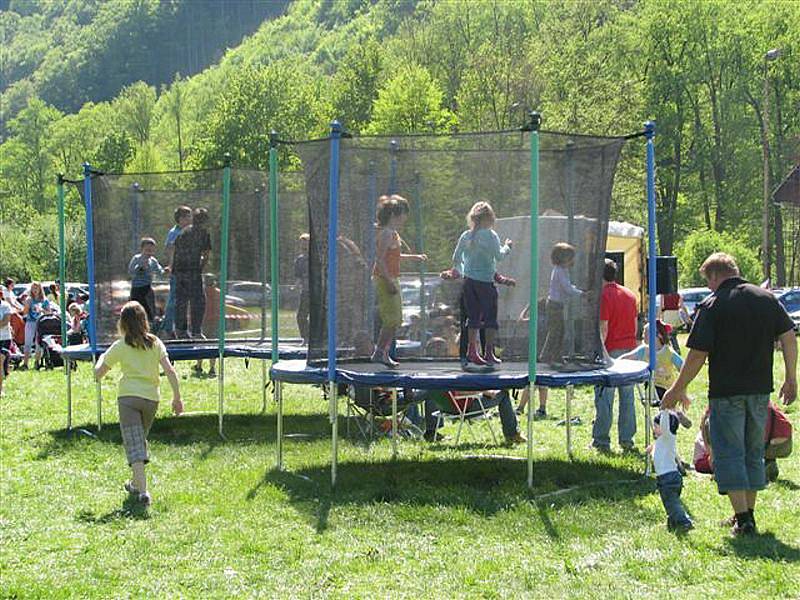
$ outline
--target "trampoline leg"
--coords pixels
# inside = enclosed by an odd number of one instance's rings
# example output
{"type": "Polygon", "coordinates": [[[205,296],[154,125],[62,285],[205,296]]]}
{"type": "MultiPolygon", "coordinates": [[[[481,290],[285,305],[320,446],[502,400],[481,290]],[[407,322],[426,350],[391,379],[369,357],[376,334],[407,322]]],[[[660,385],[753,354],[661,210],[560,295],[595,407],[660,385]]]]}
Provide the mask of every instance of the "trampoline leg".
{"type": "Polygon", "coordinates": [[[337,475],[338,449],[338,416],[337,393],[337,387],[336,382],[329,382],[329,391],[330,415],[332,434],[332,450],[331,473],[331,486],[335,488],[337,475]]]}
{"type": "MultiPolygon", "coordinates": [[[[98,432],[102,430],[102,392],[101,383],[99,380],[95,380],[96,409],[97,417],[97,428],[98,432]]],[[[92,361],[93,371],[97,361],[97,357],[95,356],[92,361]]]]}
{"type": "Polygon", "coordinates": [[[225,368],[225,363],[224,356],[219,357],[218,395],[218,433],[221,438],[225,439],[223,430],[224,408],[224,390],[225,368]]]}
{"type": "Polygon", "coordinates": [[[574,386],[570,384],[566,388],[566,419],[565,423],[566,427],[566,440],[567,454],[571,461],[573,457],[572,448],[572,438],[571,425],[572,413],[571,415],[572,402],[574,395],[574,386]]]}
{"type": "Polygon", "coordinates": [[[67,411],[67,430],[68,432],[72,430],[72,389],[71,374],[72,366],[69,358],[66,358],[64,362],[66,371],[66,389],[67,411]]]}
{"type": "Polygon", "coordinates": [[[529,399],[526,413],[527,415],[527,480],[528,488],[533,489],[533,411],[531,408],[535,397],[535,386],[532,382],[529,386],[529,399]]]}
{"type": "Polygon", "coordinates": [[[397,458],[398,448],[398,439],[399,435],[398,424],[398,414],[397,409],[398,393],[397,388],[393,388],[391,396],[392,402],[392,456],[393,460],[397,458]]]}
{"type": "Polygon", "coordinates": [[[265,360],[261,360],[261,380],[262,402],[261,414],[266,414],[267,410],[267,368],[265,360]]]}
{"type": "MultiPolygon", "coordinates": [[[[651,377],[646,396],[646,400],[644,410],[644,417],[645,421],[644,425],[645,437],[645,448],[650,447],[651,417],[651,404],[653,400],[655,392],[654,379],[651,377]]],[[[645,466],[644,464],[644,476],[651,476],[651,461],[649,453],[645,450],[644,455],[645,466]]]]}
{"type": "Polygon", "coordinates": [[[276,446],[277,448],[277,462],[276,467],[279,471],[283,469],[283,412],[282,389],[282,382],[278,381],[274,381],[274,394],[277,406],[276,446]]]}

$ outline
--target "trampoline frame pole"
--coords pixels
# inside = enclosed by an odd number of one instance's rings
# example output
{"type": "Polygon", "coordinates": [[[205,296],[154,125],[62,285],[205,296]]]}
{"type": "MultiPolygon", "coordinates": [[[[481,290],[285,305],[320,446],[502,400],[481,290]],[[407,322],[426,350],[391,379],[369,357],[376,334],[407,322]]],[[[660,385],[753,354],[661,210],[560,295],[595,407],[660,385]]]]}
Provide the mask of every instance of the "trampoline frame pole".
{"type": "MultiPolygon", "coordinates": [[[[64,174],[57,174],[58,241],[59,261],[59,279],[61,287],[59,298],[59,306],[61,313],[61,331],[62,347],[66,347],[67,343],[66,302],[66,248],[65,215],[64,174]]],[[[64,358],[67,410],[67,431],[71,431],[72,409],[71,386],[71,366],[69,358],[64,358]]]]}
{"type": "Polygon", "coordinates": [[[337,334],[336,328],[337,308],[336,301],[337,283],[336,279],[337,273],[338,204],[339,196],[339,154],[342,129],[341,124],[335,120],[331,123],[330,146],[329,182],[328,229],[328,246],[327,299],[328,303],[327,320],[327,351],[330,415],[332,438],[331,486],[335,487],[337,475],[338,447],[338,402],[336,380],[336,364],[337,334]]]}
{"type": "MultiPolygon", "coordinates": [[[[280,247],[279,230],[278,181],[278,167],[277,132],[273,130],[270,132],[269,169],[270,240],[271,322],[271,360],[273,365],[279,361],[279,292],[280,271],[279,252],[280,247]]],[[[266,377],[264,377],[262,388],[264,409],[266,413],[266,377]]],[[[274,388],[275,398],[278,401],[279,393],[274,388]]],[[[262,374],[266,375],[265,369],[262,374]]]]}
{"type": "Polygon", "coordinates": [[[274,393],[277,406],[276,443],[276,452],[277,456],[276,461],[276,470],[283,470],[283,406],[282,385],[282,381],[274,381],[274,393]]]}
{"type": "Polygon", "coordinates": [[[398,422],[398,389],[394,387],[391,392],[392,412],[392,458],[394,461],[397,457],[398,451],[398,439],[399,435],[398,422]]]}
{"type": "MultiPolygon", "coordinates": [[[[91,177],[92,171],[90,163],[86,162],[83,164],[84,184],[84,196],[86,219],[87,253],[87,275],[89,287],[89,305],[88,334],[93,366],[97,364],[97,340],[96,321],[97,317],[96,302],[96,280],[95,276],[93,210],[92,186],[91,177]]],[[[102,390],[100,381],[95,379],[95,384],[97,416],[97,426],[98,432],[102,430],[102,390]]]]}
{"type": "Polygon", "coordinates": [[[537,363],[538,293],[539,266],[538,247],[539,180],[539,131],[541,123],[541,114],[532,110],[529,114],[529,122],[523,129],[530,132],[530,274],[529,319],[528,375],[529,383],[529,406],[527,412],[527,483],[529,488],[533,488],[533,413],[531,407],[535,397],[536,387],[535,387],[537,363]]]}
{"type": "MultiPolygon", "coordinates": [[[[422,255],[425,251],[425,243],[423,209],[424,205],[422,192],[423,188],[421,178],[419,172],[415,172],[414,177],[415,191],[417,208],[415,212],[415,225],[417,230],[416,241],[416,252],[422,255]]],[[[420,334],[421,354],[425,356],[425,348],[427,340],[427,328],[428,324],[427,311],[426,284],[426,264],[420,261],[418,263],[418,272],[420,283],[420,291],[419,295],[420,307],[420,334]]]]}
{"type": "MultiPolygon", "coordinates": [[[[648,338],[649,350],[648,360],[650,372],[647,401],[645,405],[645,428],[646,444],[649,444],[650,408],[655,394],[654,377],[656,365],[656,329],[655,325],[656,317],[656,208],[655,185],[655,154],[654,141],[656,125],[654,121],[647,121],[644,125],[646,143],[647,197],[648,219],[648,321],[650,325],[648,338]]],[[[645,452],[645,475],[650,475],[650,459],[645,452]]]]}
{"type": "Polygon", "coordinates": [[[572,409],[572,404],[574,397],[574,385],[568,384],[566,387],[566,399],[565,404],[566,408],[565,413],[566,446],[567,454],[570,460],[573,460],[572,445],[572,433],[571,429],[572,409]]]}
{"type": "Polygon", "coordinates": [[[220,293],[220,302],[218,330],[218,348],[219,366],[218,389],[218,433],[221,438],[225,438],[223,430],[224,411],[225,349],[226,325],[226,304],[225,300],[227,293],[230,202],[231,168],[231,155],[225,152],[223,166],[222,197],[222,226],[220,248],[220,275],[219,279],[220,293]]]}

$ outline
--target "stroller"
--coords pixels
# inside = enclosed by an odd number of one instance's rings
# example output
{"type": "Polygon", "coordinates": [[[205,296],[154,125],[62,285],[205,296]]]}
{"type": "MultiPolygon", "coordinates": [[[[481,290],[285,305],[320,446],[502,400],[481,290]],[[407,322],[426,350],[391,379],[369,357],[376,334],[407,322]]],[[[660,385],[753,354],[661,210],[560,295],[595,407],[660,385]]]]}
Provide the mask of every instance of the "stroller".
{"type": "Polygon", "coordinates": [[[38,320],[35,341],[37,349],[41,350],[41,356],[37,359],[36,368],[39,369],[43,367],[47,369],[63,366],[63,359],[61,355],[62,348],[61,329],[61,318],[56,315],[45,315],[38,320]]]}

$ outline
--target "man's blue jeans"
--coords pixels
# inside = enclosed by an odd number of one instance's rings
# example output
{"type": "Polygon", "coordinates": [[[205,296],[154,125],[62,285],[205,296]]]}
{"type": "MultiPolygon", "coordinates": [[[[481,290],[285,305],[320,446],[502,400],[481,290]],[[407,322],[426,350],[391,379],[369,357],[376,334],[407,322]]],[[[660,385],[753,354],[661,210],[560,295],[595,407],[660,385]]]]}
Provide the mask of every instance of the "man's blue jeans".
{"type": "Polygon", "coordinates": [[[768,412],[769,394],[750,394],[709,399],[709,426],[714,460],[715,478],[720,493],[724,494],[730,491],[760,491],[767,485],[764,462],[764,438],[768,412]]]}
{"type": "Polygon", "coordinates": [[[163,324],[163,331],[169,334],[174,332],[175,324],[175,311],[176,307],[175,298],[175,277],[170,274],[169,281],[169,294],[165,310],[163,324]]]}
{"type": "MultiPolygon", "coordinates": [[[[620,445],[624,447],[633,445],[633,439],[637,429],[635,409],[634,386],[624,386],[617,388],[595,386],[595,407],[596,411],[592,434],[594,447],[606,449],[610,448],[610,433],[613,417],[613,405],[615,388],[619,390],[618,439],[620,445]]],[[[617,350],[609,353],[614,359],[628,351],[625,350],[617,350]]]]}

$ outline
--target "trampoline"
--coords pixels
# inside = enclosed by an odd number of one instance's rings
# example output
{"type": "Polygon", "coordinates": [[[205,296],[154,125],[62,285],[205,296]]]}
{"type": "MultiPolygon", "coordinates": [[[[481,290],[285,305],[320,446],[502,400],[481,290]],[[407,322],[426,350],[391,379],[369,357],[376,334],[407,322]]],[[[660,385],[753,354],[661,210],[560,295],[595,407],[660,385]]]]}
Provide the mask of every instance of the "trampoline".
{"type": "MultiPolygon", "coordinates": [[[[283,468],[282,386],[286,383],[323,385],[327,392],[332,441],[331,484],[337,483],[339,388],[341,384],[390,388],[393,392],[393,431],[397,431],[397,389],[495,390],[529,388],[533,398],[533,385],[567,388],[567,445],[570,450],[570,409],[575,385],[621,386],[647,382],[651,377],[655,344],[651,338],[649,363],[610,359],[599,333],[599,302],[613,182],[622,147],[630,138],[645,137],[647,150],[647,201],[650,230],[649,256],[655,257],[654,124],[648,121],[644,130],[627,136],[598,136],[540,131],[540,115],[531,112],[528,123],[519,129],[493,132],[388,136],[350,136],[334,121],[328,138],[308,141],[282,141],[273,136],[272,146],[294,156],[302,168],[303,180],[292,180],[294,193],[301,187],[309,215],[309,238],[307,286],[310,292],[309,330],[306,360],[279,359],[269,369],[277,404],[277,468],[283,468]],[[489,200],[497,216],[494,228],[500,237],[513,239],[514,245],[508,260],[498,263],[496,274],[516,279],[516,287],[498,287],[497,344],[503,363],[495,368],[462,368],[463,357],[450,337],[462,315],[460,281],[440,281],[439,272],[454,266],[450,255],[465,225],[464,216],[476,200],[489,200]],[[419,343],[397,368],[388,368],[369,359],[381,324],[374,273],[376,258],[376,210],[381,198],[395,193],[408,200],[410,211],[400,233],[406,253],[426,254],[428,259],[404,270],[397,282],[403,305],[403,323],[396,338],[419,343]],[[561,328],[555,316],[546,324],[540,306],[549,295],[552,250],[561,242],[571,245],[574,259],[565,268],[581,295],[564,301],[561,328]],[[554,352],[543,352],[544,339],[558,340],[554,352]],[[340,346],[355,346],[354,356],[341,356],[340,346]],[[350,344],[355,337],[370,339],[371,344],[350,344]]],[[[533,486],[533,411],[528,410],[528,485],[533,486]]],[[[655,320],[655,272],[648,275],[648,320],[655,320]]],[[[270,180],[278,189],[276,203],[281,206],[284,186],[278,171],[271,171],[270,180]]],[[[392,436],[394,457],[397,453],[397,436],[392,436]]],[[[649,422],[649,401],[644,411],[649,422]]]]}
{"type": "MultiPolygon", "coordinates": [[[[193,341],[172,338],[178,329],[176,303],[180,305],[174,273],[154,274],[151,327],[164,338],[171,360],[218,359],[218,431],[223,434],[226,357],[261,360],[262,411],[266,409],[267,360],[296,359],[307,356],[299,332],[286,329],[281,339],[272,324],[297,304],[294,281],[284,286],[279,281],[280,266],[277,255],[277,209],[266,172],[232,167],[227,156],[222,167],[213,169],[151,173],[105,173],[85,163],[83,181],[58,180],[60,280],[67,280],[64,193],[70,186],[79,193],[86,211],[86,269],[89,287],[87,344],[64,348],[66,361],[94,360],[117,338],[116,321],[121,308],[131,295],[132,282],[129,264],[144,238],[154,238],[156,245],[155,257],[164,267],[172,260],[165,240],[173,230],[182,231],[178,226],[177,208],[184,206],[207,211],[207,229],[210,248],[208,256],[197,268],[200,289],[193,288],[186,302],[186,327],[191,327],[193,341]]],[[[306,228],[304,210],[287,201],[282,217],[286,235],[296,236],[306,228]]],[[[67,429],[72,429],[71,369],[66,369],[67,429]]],[[[96,385],[97,427],[102,428],[102,388],[96,385]]],[[[291,271],[291,262],[282,269],[291,271]]]]}

